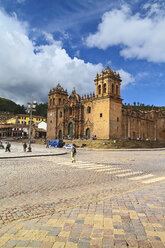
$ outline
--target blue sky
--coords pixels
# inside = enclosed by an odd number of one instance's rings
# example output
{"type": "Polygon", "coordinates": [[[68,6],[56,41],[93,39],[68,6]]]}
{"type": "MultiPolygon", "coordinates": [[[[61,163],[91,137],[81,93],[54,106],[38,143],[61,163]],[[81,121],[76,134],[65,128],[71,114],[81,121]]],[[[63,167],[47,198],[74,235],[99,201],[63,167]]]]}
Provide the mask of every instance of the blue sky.
{"type": "Polygon", "coordinates": [[[133,103],[134,101],[146,104],[161,106],[165,106],[165,5],[164,0],[150,0],[146,1],[136,0],[132,1],[128,0],[82,0],[0,0],[0,96],[9,98],[19,103],[26,103],[32,96],[39,102],[47,101],[49,89],[55,87],[58,82],[70,92],[75,87],[80,95],[94,91],[94,79],[97,72],[101,72],[108,64],[111,69],[120,73],[122,80],[121,95],[124,103],[133,103]]]}

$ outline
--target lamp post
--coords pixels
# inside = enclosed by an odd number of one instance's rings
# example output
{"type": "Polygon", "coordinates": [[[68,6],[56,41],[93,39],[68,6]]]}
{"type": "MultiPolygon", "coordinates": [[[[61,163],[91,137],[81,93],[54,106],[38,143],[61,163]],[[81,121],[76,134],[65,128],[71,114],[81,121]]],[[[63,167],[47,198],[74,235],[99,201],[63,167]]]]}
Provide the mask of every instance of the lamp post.
{"type": "Polygon", "coordinates": [[[30,123],[29,128],[29,139],[28,144],[29,142],[28,152],[29,152],[33,151],[31,149],[31,133],[32,119],[32,112],[36,111],[36,108],[37,102],[35,101],[31,102],[28,102],[27,105],[27,112],[29,113],[30,117],[30,121],[29,125],[30,123]]]}

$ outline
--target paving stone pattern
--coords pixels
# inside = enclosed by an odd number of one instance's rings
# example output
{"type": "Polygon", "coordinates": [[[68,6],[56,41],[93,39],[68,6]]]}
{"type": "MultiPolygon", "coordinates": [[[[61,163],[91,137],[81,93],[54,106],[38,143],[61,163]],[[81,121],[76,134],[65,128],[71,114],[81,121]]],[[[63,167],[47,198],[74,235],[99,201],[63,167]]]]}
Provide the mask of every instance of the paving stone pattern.
{"type": "Polygon", "coordinates": [[[70,154],[58,157],[43,157],[0,160],[0,181],[2,185],[0,189],[0,248],[15,247],[40,247],[44,248],[76,247],[80,248],[87,247],[97,248],[126,247],[165,247],[165,220],[164,216],[165,210],[164,192],[165,180],[165,166],[164,161],[165,153],[162,149],[154,152],[148,152],[140,151],[134,152],[82,151],[78,151],[77,162],[72,164],[70,160],[70,154]]]}
{"type": "Polygon", "coordinates": [[[116,247],[135,247],[146,248],[151,247],[158,248],[165,247],[165,221],[164,214],[165,210],[164,193],[165,184],[163,182],[162,184],[151,186],[147,188],[123,194],[120,196],[115,198],[93,203],[85,203],[78,207],[70,209],[42,217],[29,220],[19,221],[12,226],[9,230],[6,226],[1,229],[0,246],[1,248],[14,247],[43,247],[47,248],[68,247],[89,247],[96,248],[101,247],[105,248],[116,247]]]}

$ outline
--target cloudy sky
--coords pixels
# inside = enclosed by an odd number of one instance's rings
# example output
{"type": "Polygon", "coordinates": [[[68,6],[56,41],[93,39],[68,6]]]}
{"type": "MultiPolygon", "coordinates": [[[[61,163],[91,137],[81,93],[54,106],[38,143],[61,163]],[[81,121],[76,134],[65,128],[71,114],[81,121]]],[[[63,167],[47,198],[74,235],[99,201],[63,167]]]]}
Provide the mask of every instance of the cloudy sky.
{"type": "Polygon", "coordinates": [[[122,79],[122,87],[121,94],[124,103],[133,103],[134,101],[146,104],[161,106],[165,106],[165,4],[164,0],[150,0],[146,1],[138,0],[82,0],[0,0],[0,96],[11,99],[21,104],[26,104],[32,97],[39,102],[46,102],[48,99],[48,91],[59,83],[70,92],[75,87],[80,95],[94,91],[94,79],[97,72],[100,73],[108,64],[112,70],[119,72],[122,79]]]}

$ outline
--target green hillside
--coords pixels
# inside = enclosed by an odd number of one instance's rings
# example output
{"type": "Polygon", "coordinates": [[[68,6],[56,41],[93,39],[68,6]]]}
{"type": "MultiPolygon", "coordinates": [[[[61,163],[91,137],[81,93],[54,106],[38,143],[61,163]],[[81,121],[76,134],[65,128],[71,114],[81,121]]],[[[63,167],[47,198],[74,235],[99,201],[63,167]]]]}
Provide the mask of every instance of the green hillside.
{"type": "Polygon", "coordinates": [[[11,101],[11,100],[0,97],[0,111],[3,112],[7,112],[15,114],[24,114],[25,112],[25,107],[15,103],[16,102],[11,101]]]}
{"type": "MultiPolygon", "coordinates": [[[[22,106],[8,99],[7,99],[0,97],[0,110],[1,114],[3,112],[8,112],[12,114],[26,114],[26,108],[23,104],[22,106]]],[[[36,108],[36,112],[33,113],[36,115],[42,116],[46,117],[47,116],[47,112],[48,104],[46,103],[39,103],[41,104],[37,104],[36,108]]]]}

